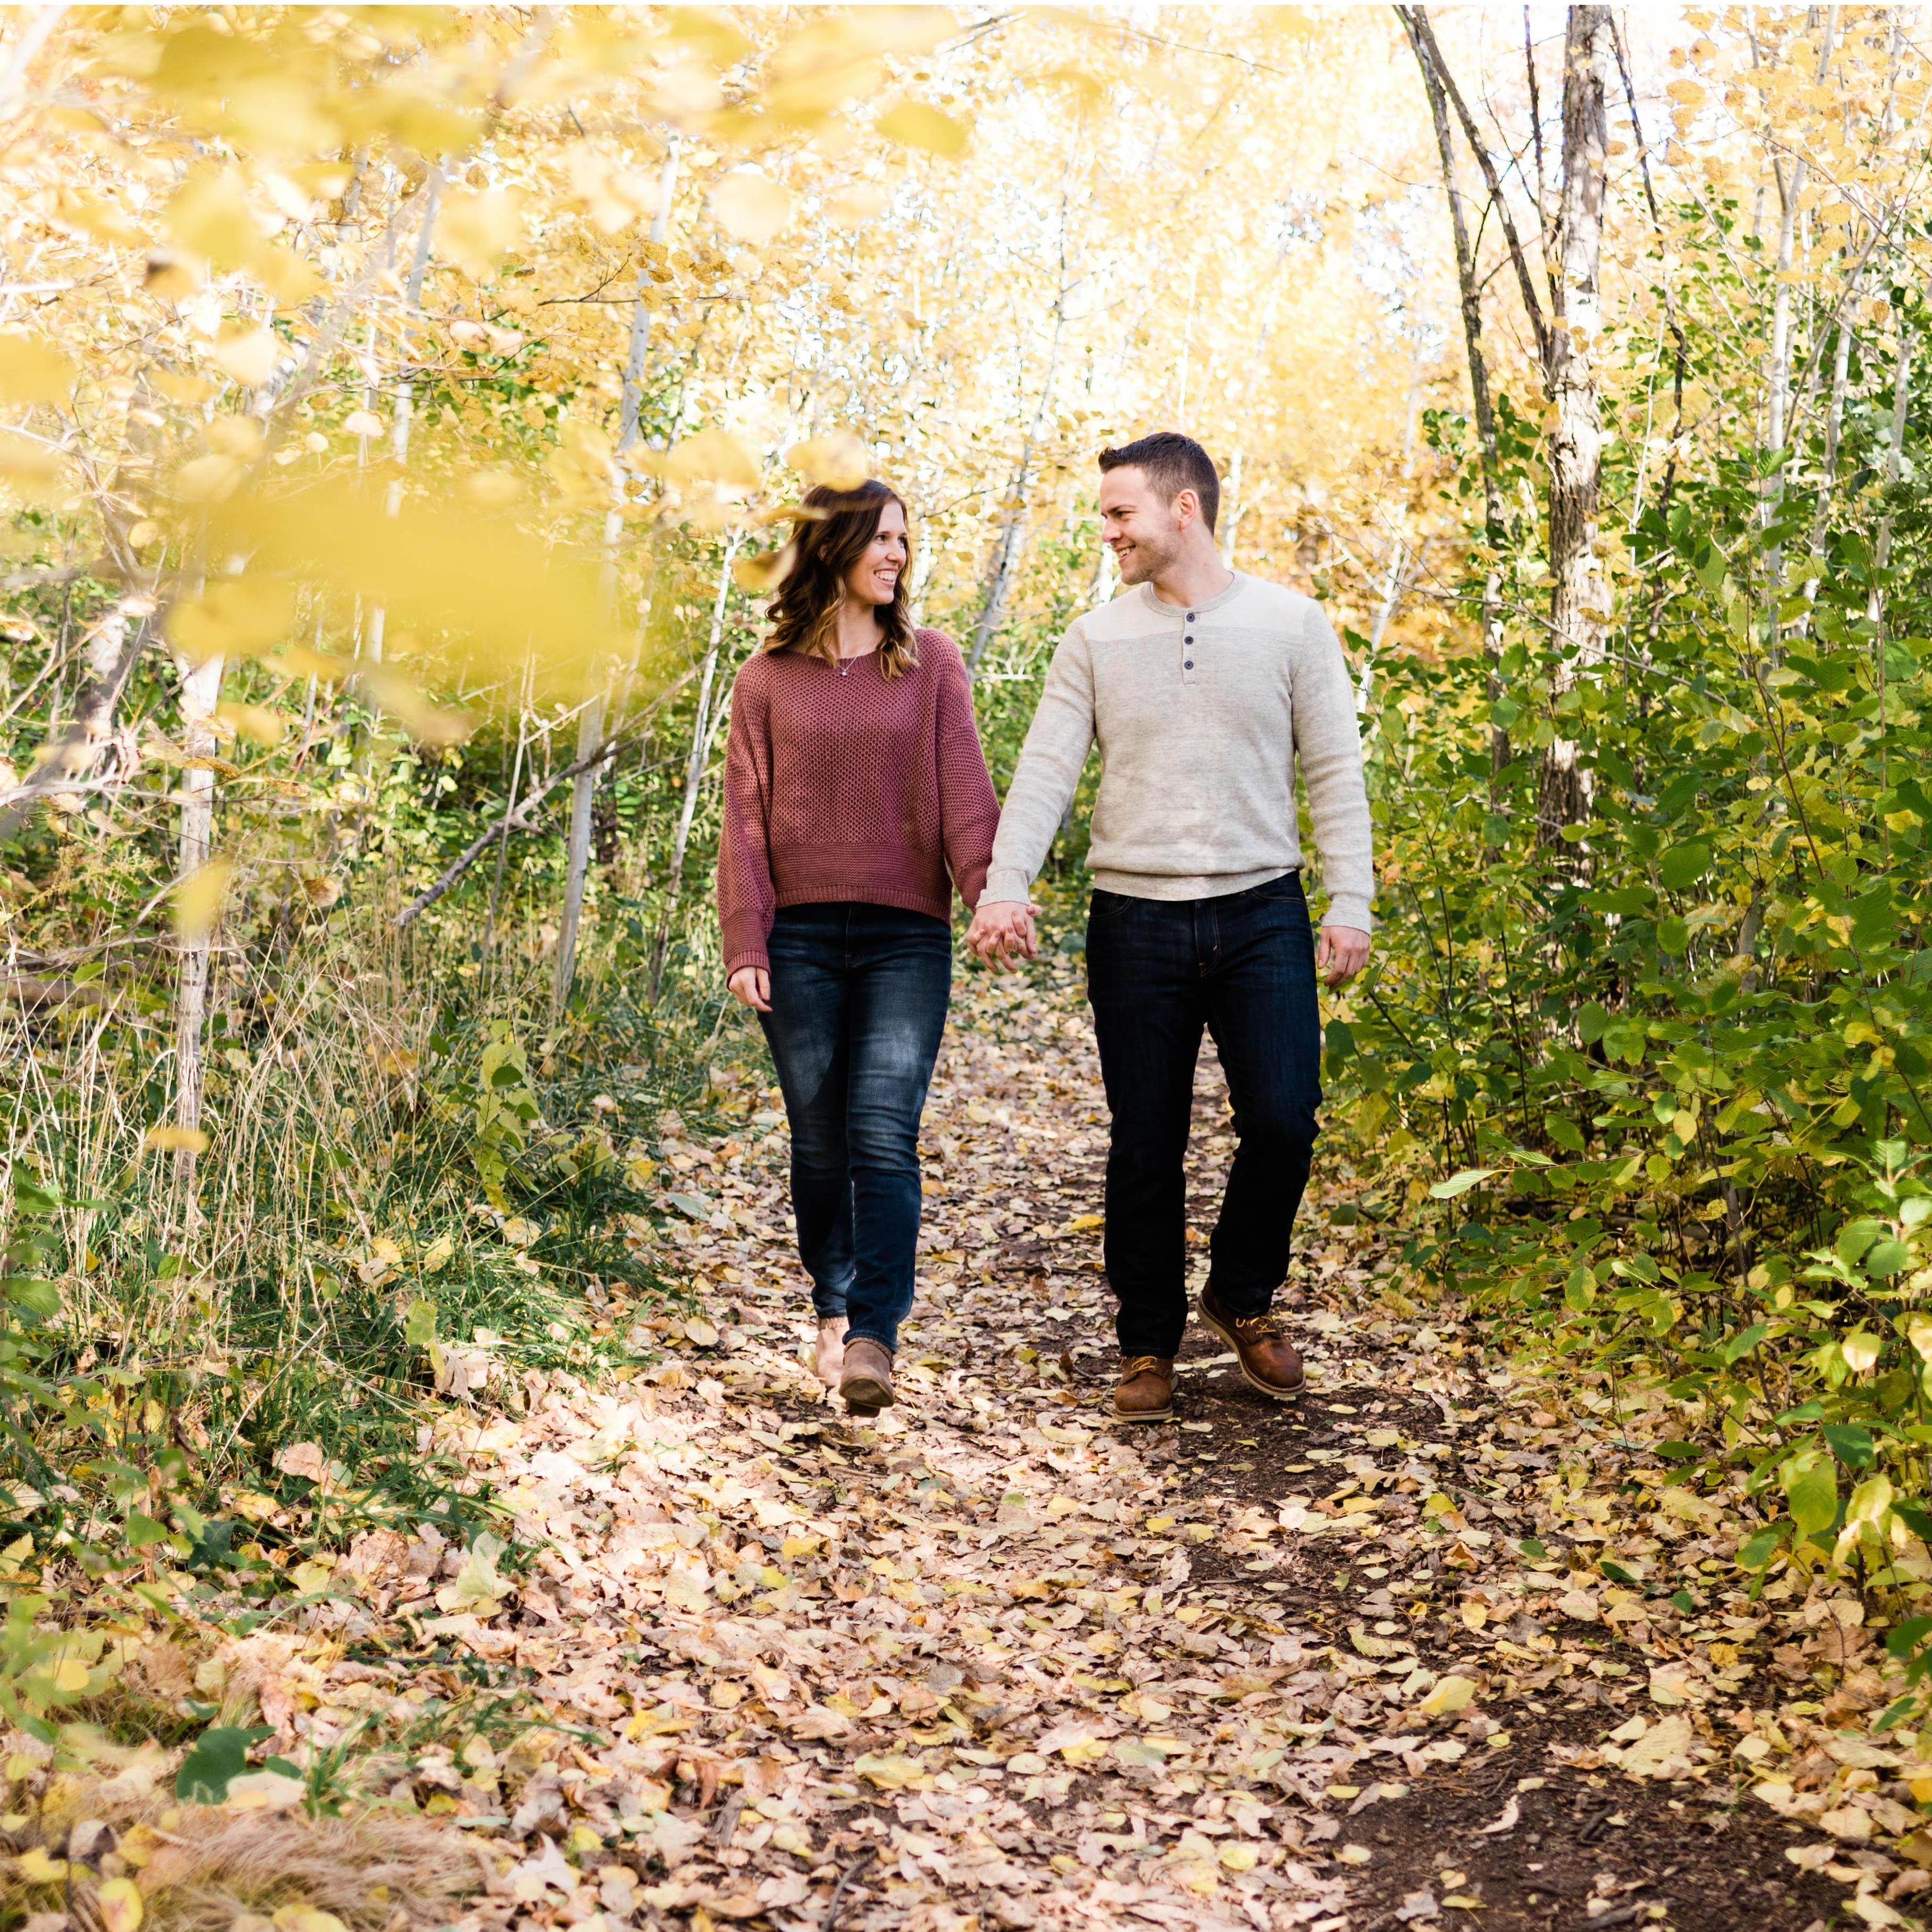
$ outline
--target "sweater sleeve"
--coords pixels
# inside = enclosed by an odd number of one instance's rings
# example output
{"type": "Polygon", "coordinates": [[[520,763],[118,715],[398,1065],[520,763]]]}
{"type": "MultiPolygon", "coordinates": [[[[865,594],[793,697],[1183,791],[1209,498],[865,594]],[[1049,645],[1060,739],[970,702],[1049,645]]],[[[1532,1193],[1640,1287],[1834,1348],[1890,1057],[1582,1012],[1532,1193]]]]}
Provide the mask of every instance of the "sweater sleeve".
{"type": "Polygon", "coordinates": [[[942,836],[947,867],[962,899],[969,910],[976,907],[984,888],[1000,812],[977,731],[970,686],[959,651],[950,639],[938,632],[930,634],[932,647],[944,652],[939,665],[936,719],[937,774],[940,804],[942,836]]]}
{"type": "Polygon", "coordinates": [[[1310,602],[1292,675],[1293,730],[1297,758],[1308,799],[1328,902],[1324,922],[1369,932],[1374,888],[1372,819],[1366,791],[1352,680],[1338,640],[1320,605],[1310,602]]]}
{"type": "Polygon", "coordinates": [[[986,883],[986,896],[994,902],[1024,901],[1046,858],[1076,790],[1094,736],[1094,684],[1090,652],[1082,621],[1076,620],[1056,650],[1003,808],[986,883]]]}
{"type": "Polygon", "coordinates": [[[717,902],[727,978],[744,966],[769,968],[767,944],[776,904],[767,842],[771,774],[768,700],[763,680],[754,675],[755,659],[734,682],[724,772],[723,811],[717,872],[717,902]]]}

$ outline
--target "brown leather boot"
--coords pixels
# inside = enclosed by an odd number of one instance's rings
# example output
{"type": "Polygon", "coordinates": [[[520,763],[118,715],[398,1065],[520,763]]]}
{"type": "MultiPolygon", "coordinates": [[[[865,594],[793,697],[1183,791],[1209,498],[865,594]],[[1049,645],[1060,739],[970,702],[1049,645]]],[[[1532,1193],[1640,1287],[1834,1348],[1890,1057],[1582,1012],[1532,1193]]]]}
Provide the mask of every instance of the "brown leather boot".
{"type": "Polygon", "coordinates": [[[1244,1379],[1256,1390],[1280,1401],[1292,1400],[1302,1394],[1305,1382],[1304,1367],[1298,1352],[1283,1332],[1279,1318],[1270,1313],[1249,1318],[1234,1318],[1220,1306],[1210,1292],[1203,1292],[1198,1307],[1201,1320],[1234,1349],[1244,1379]]]}
{"type": "Polygon", "coordinates": [[[1172,1419],[1173,1359],[1141,1354],[1124,1360],[1113,1402],[1116,1418],[1132,1422],[1154,1422],[1172,1419]]]}
{"type": "Polygon", "coordinates": [[[896,1400],[892,1378],[892,1355],[883,1345],[872,1338],[862,1336],[845,1342],[840,1390],[850,1414],[868,1417],[896,1400]]]}

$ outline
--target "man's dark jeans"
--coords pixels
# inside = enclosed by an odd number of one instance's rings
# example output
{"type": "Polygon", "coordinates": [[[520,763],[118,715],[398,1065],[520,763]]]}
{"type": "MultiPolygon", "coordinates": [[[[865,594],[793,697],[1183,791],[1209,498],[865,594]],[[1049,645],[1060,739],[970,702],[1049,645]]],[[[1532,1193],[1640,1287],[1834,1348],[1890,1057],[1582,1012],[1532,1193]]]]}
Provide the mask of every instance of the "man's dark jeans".
{"type": "Polygon", "coordinates": [[[912,1301],[922,1198],[916,1136],[947,1011],[952,958],[947,923],[928,915],[867,904],[842,902],[792,906],[778,911],[769,942],[771,1012],[760,1016],[786,1102],[791,1138],[791,1192],[800,1249],[819,1316],[848,1316],[848,1340],[869,1336],[891,1350],[912,1301]]]}
{"type": "Polygon", "coordinates": [[[1105,1262],[1118,1300],[1117,1333],[1124,1354],[1175,1355],[1186,1323],[1185,1168],[1194,1074],[1204,1026],[1213,1034],[1228,1083],[1239,1143],[1210,1248],[1210,1287],[1220,1305],[1236,1318],[1266,1312],[1288,1270],[1292,1224],[1308,1179],[1319,1102],[1320,1030],[1310,917],[1299,876],[1293,872],[1246,891],[1221,897],[1169,902],[1094,892],[1087,934],[1089,992],[1112,1129],[1106,1180],[1105,1262]]]}

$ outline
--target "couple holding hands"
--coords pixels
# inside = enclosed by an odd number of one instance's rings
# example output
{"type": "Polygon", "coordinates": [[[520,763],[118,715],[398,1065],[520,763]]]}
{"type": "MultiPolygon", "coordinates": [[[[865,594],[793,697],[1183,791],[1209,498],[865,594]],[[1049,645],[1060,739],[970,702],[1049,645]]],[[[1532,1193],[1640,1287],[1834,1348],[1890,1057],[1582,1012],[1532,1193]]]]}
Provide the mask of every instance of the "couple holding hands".
{"type": "Polygon", "coordinates": [[[730,728],[717,888],[725,968],[733,994],[759,1014],[787,1106],[796,1232],[819,1322],[815,1368],[860,1415],[891,1402],[897,1328],[912,1305],[921,1202],[917,1132],[950,998],[952,891],[974,911],[968,946],[1001,968],[1036,952],[1031,890],[1096,741],[1104,764],[1091,834],[1088,984],[1111,1123],[1103,1250],[1122,1358],[1113,1406],[1124,1421],[1172,1417],[1174,1363],[1187,1320],[1184,1163],[1202,1030],[1212,1032],[1228,1084],[1238,1141],[1198,1312],[1234,1352],[1249,1385],[1282,1401],[1300,1393],[1302,1363],[1270,1306],[1288,1269],[1292,1223],[1309,1175],[1320,1096],[1316,975],[1340,987],[1370,956],[1372,844],[1351,676],[1334,632],[1315,602],[1226,566],[1214,546],[1218,476],[1200,444],[1162,432],[1100,454],[1102,536],[1118,558],[1124,593],[1075,621],[1058,647],[1003,810],[987,774],[962,653],[944,634],[910,623],[906,508],[884,483],[808,493],[795,563],[773,602],[769,638],[736,677],[730,728]],[[1329,904],[1317,938],[1300,884],[1296,769],[1307,794],[1329,904]]]}

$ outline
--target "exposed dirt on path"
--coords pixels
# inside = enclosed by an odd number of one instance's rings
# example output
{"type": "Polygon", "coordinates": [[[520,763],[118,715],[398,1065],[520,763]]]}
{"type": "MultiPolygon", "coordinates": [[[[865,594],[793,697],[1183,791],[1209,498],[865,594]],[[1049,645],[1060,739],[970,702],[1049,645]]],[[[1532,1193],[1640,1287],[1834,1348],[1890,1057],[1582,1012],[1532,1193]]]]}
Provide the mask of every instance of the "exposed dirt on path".
{"type": "MultiPolygon", "coordinates": [[[[901,1403],[868,1425],[848,1422],[803,1366],[810,1314],[788,1238],[783,1124],[748,1073],[735,1137],[707,1144],[664,1120],[665,1276],[693,1286],[688,1318],[615,1316],[646,1365],[608,1384],[530,1378],[523,1415],[440,1424],[542,1554],[525,1577],[489,1576],[419,1549],[361,1552],[366,1596],[305,1702],[274,1688],[304,1652],[296,1637],[255,1640],[271,1750],[328,1744],[354,1672],[402,1701],[423,1694],[424,1662],[380,1653],[405,1622],[448,1682],[485,1681],[545,1726],[398,1768],[396,1788],[493,1846],[495,1876],[466,1923],[770,1924],[928,1932],[1124,1924],[1344,1932],[1403,1926],[1804,1928],[1858,1888],[1871,1924],[1918,1880],[1847,1827],[1828,1839],[1739,1792],[1749,1763],[1804,1744],[1772,1723],[1756,1633],[1713,1504],[1642,1474],[1634,1420],[1592,1388],[1518,1382],[1444,1322],[1377,1284],[1392,1267],[1367,1224],[1334,1225],[1312,1202],[1291,1294],[1312,1372],[1306,1401],[1282,1408],[1246,1390],[1214,1341],[1190,1335],[1174,1424],[1124,1432],[1107,1418],[1112,1345],[1097,1226],[1106,1126],[1085,1016],[1072,991],[974,980],[963,987],[926,1122],[928,1213],[920,1297],[898,1358],[901,1403]]],[[[1198,1082],[1197,1226],[1204,1235],[1231,1140],[1212,1061],[1198,1082]]],[[[1844,1800],[1882,1825],[1903,1789],[1883,1766],[1844,1800]]]]}

